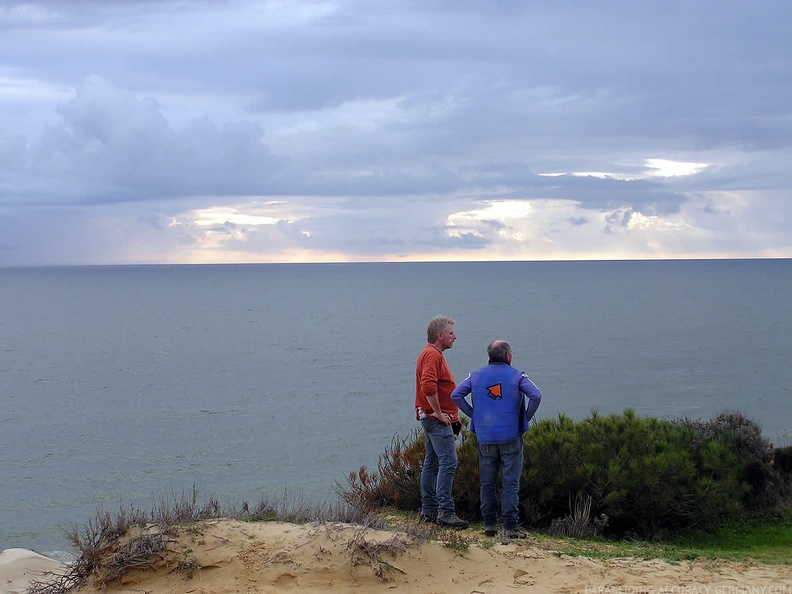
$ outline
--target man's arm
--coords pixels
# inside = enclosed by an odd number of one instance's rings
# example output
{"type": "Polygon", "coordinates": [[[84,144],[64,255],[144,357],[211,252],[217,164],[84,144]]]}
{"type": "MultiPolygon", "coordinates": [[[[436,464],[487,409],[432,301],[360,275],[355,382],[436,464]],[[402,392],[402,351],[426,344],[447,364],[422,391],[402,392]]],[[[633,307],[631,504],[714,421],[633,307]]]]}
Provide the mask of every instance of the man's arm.
{"type": "Polygon", "coordinates": [[[473,408],[466,399],[466,396],[470,394],[472,390],[471,377],[469,374],[466,379],[455,388],[451,395],[451,399],[458,407],[461,411],[465,413],[468,417],[472,418],[473,414],[473,408]]]}
{"type": "Polygon", "coordinates": [[[427,400],[433,411],[432,413],[426,413],[428,418],[429,417],[435,418],[446,425],[452,424],[450,414],[442,412],[439,401],[438,394],[436,393],[431,395],[426,395],[427,400]]]}
{"type": "Polygon", "coordinates": [[[542,395],[539,389],[525,373],[522,373],[519,385],[520,390],[529,400],[525,415],[528,421],[532,419],[538,408],[541,402],[542,395]]]}

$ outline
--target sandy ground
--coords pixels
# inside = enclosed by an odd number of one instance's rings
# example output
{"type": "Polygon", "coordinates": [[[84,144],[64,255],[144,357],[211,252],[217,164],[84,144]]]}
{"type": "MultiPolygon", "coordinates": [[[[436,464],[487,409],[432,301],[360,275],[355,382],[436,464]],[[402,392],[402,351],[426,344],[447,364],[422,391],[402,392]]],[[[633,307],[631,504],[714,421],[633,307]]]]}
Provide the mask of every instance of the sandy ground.
{"type": "Polygon", "coordinates": [[[61,569],[61,563],[26,549],[13,548],[0,551],[0,594],[21,594],[29,584],[31,579],[38,580],[45,579],[49,572],[55,572],[61,569]]]}
{"type": "MultiPolygon", "coordinates": [[[[451,535],[452,540],[420,542],[404,532],[384,531],[331,523],[300,525],[279,522],[249,523],[227,520],[217,520],[179,529],[179,534],[167,536],[167,548],[151,557],[151,566],[144,570],[137,569],[102,585],[102,575],[81,592],[192,594],[240,594],[318,592],[351,593],[472,593],[490,594],[520,591],[570,593],[627,593],[792,594],[792,566],[774,566],[725,562],[697,561],[676,564],[622,558],[605,560],[565,556],[544,548],[536,541],[489,542],[473,531],[440,533],[440,537],[451,535]],[[468,542],[467,548],[455,545],[454,534],[468,542]]],[[[0,594],[21,593],[28,579],[59,568],[59,563],[18,548],[0,552],[0,594]]]]}

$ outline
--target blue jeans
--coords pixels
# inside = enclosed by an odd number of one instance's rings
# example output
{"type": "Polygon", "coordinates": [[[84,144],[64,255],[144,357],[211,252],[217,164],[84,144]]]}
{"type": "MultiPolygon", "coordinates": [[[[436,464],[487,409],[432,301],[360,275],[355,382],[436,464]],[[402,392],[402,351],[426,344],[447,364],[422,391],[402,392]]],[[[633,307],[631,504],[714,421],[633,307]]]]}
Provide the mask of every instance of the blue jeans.
{"type": "Polygon", "coordinates": [[[455,439],[452,426],[444,424],[433,418],[429,418],[419,421],[424,429],[426,452],[420,480],[422,502],[421,513],[426,516],[449,516],[455,513],[452,491],[453,481],[458,462],[456,452],[455,439]]]}
{"type": "Polygon", "coordinates": [[[497,508],[496,485],[499,469],[502,473],[501,512],[503,520],[504,530],[517,530],[519,522],[518,506],[519,502],[519,487],[522,470],[523,458],[523,441],[521,437],[511,442],[504,444],[478,444],[479,462],[481,512],[484,520],[485,528],[494,529],[497,525],[497,508]]]}

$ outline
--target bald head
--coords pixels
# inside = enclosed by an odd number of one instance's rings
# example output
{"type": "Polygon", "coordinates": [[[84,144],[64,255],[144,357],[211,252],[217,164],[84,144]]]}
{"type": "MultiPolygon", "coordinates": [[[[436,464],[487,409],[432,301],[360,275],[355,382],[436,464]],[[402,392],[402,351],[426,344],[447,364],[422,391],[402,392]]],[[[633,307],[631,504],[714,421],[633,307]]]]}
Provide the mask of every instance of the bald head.
{"type": "Polygon", "coordinates": [[[504,340],[499,339],[490,343],[487,348],[487,351],[490,363],[497,362],[510,363],[511,356],[512,352],[510,344],[504,340]]]}

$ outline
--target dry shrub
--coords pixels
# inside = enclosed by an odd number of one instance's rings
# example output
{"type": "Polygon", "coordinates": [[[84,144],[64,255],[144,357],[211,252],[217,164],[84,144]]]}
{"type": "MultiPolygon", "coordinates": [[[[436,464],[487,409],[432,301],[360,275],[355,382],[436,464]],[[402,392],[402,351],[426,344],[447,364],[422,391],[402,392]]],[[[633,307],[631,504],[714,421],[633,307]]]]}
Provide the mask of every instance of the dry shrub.
{"type": "Polygon", "coordinates": [[[105,584],[121,577],[131,570],[136,569],[150,569],[154,567],[152,556],[164,550],[166,545],[164,535],[155,527],[154,532],[141,534],[131,538],[123,545],[119,546],[115,552],[111,555],[96,568],[95,572],[101,574],[101,582],[105,584]]]}
{"type": "MultiPolygon", "coordinates": [[[[146,514],[135,509],[121,510],[114,516],[102,510],[98,510],[95,518],[90,520],[82,528],[75,526],[65,532],[69,542],[79,553],[75,561],[68,566],[66,572],[52,577],[52,579],[32,582],[28,594],[64,594],[84,582],[92,575],[96,574],[124,534],[133,526],[146,526],[146,514]]],[[[120,569],[124,555],[122,554],[115,562],[115,567],[120,569]]],[[[135,562],[136,557],[131,551],[126,558],[130,561],[135,562]]]]}
{"type": "Polygon", "coordinates": [[[356,532],[347,545],[347,550],[350,555],[350,564],[354,566],[366,565],[372,567],[376,576],[383,581],[388,581],[391,573],[395,571],[405,573],[404,571],[383,558],[383,553],[388,554],[394,557],[405,551],[411,543],[401,535],[395,534],[383,542],[366,540],[365,535],[367,530],[363,529],[356,532]]]}
{"type": "Polygon", "coordinates": [[[182,492],[179,496],[172,490],[170,500],[163,498],[153,503],[150,516],[151,522],[164,527],[171,527],[190,522],[221,517],[222,511],[219,502],[212,496],[204,503],[200,504],[199,490],[194,484],[190,492],[182,492]]]}
{"type": "Polygon", "coordinates": [[[347,485],[336,484],[336,491],[341,498],[352,507],[367,512],[387,507],[405,510],[413,510],[420,507],[420,477],[425,451],[424,441],[416,428],[405,438],[393,437],[390,445],[380,457],[377,472],[370,473],[365,465],[347,475],[347,485]]]}
{"type": "Polygon", "coordinates": [[[569,500],[570,514],[562,518],[557,518],[553,520],[548,530],[549,534],[555,536],[563,536],[579,538],[592,538],[600,534],[607,524],[607,516],[603,514],[591,520],[592,498],[580,490],[575,497],[570,494],[569,500]]]}

